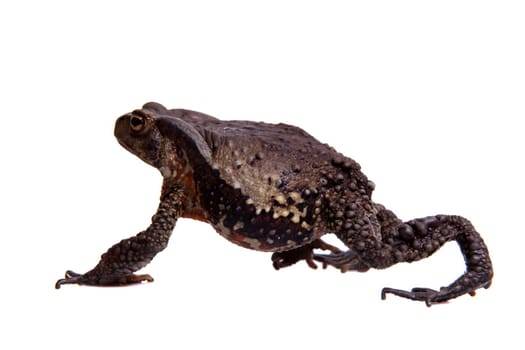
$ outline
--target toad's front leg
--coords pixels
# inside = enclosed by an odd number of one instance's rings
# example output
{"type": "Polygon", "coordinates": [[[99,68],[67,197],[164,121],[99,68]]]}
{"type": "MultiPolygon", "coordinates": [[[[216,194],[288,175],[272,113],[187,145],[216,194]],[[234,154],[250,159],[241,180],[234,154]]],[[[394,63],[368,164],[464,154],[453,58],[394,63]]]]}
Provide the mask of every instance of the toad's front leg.
{"type": "Polygon", "coordinates": [[[177,188],[163,195],[156,214],[152,218],[152,223],[146,230],[133,237],[121,241],[110,248],[107,252],[103,254],[99,263],[91,270],[84,274],[78,274],[71,271],[67,271],[64,279],[59,279],[54,287],[58,289],[65,284],[77,284],[97,286],[117,286],[154,281],[150,275],[135,275],[134,273],[148,264],[158,252],[162,251],[167,246],[169,238],[178,218],[181,214],[183,191],[177,188]]]}

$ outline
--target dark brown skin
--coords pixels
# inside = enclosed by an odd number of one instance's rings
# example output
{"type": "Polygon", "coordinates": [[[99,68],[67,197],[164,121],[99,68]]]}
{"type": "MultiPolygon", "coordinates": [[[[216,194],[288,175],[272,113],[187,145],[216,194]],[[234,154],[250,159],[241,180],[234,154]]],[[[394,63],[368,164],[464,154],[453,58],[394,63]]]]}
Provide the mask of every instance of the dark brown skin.
{"type": "Polygon", "coordinates": [[[439,215],[403,222],[390,211],[370,199],[374,186],[360,170],[359,164],[321,143],[299,128],[283,124],[276,125],[244,121],[224,121],[196,112],[179,109],[168,110],[157,103],[148,103],[141,109],[120,117],[116,122],[115,135],[121,145],[147,163],[159,169],[164,178],[159,207],[149,227],[144,231],[111,247],[93,269],[82,275],[67,271],[65,278],[57,281],[56,289],[67,283],[100,286],[116,286],[153,281],[151,276],[133,274],[151,261],[156,254],[164,249],[179,216],[209,222],[223,237],[246,248],[271,252],[273,265],[277,270],[304,259],[311,268],[317,267],[314,261],[345,271],[365,271],[370,268],[383,269],[399,262],[411,262],[428,257],[448,241],[457,241],[465,259],[467,271],[450,285],[438,291],[426,288],[415,288],[410,291],[383,288],[382,299],[389,293],[413,300],[423,301],[429,306],[466,294],[474,295],[476,289],[490,287],[493,271],[486,245],[469,221],[459,216],[439,215]],[[343,251],[322,241],[320,236],[332,232],[349,248],[343,251]],[[329,250],[331,254],[316,254],[313,249],[329,250]]]}

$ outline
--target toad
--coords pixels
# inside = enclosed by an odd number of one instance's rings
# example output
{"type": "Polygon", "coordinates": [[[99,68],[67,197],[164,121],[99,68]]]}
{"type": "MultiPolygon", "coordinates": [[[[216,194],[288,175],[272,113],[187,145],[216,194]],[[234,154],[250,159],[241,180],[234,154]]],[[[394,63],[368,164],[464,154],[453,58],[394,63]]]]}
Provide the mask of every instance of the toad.
{"type": "Polygon", "coordinates": [[[83,274],[67,271],[65,277],[56,282],[57,289],[66,284],[101,286],[117,286],[154,281],[150,275],[134,273],[151,262],[155,255],[166,248],[171,234],[179,218],[191,218],[209,223],[221,235],[230,241],[246,248],[273,253],[271,259],[275,270],[287,267],[303,260],[313,269],[318,261],[324,267],[330,266],[343,271],[366,271],[371,268],[382,269],[401,262],[412,262],[428,257],[450,240],[458,243],[466,264],[466,272],[449,285],[438,290],[427,288],[400,289],[384,288],[381,294],[383,299],[389,294],[424,302],[429,306],[466,294],[474,295],[478,288],[490,286],[493,272],[488,250],[481,236],[467,219],[453,215],[435,215],[404,222],[382,205],[372,201],[373,183],[363,173],[359,164],[295,126],[246,121],[224,121],[198,112],[181,109],[167,109],[160,104],[149,102],[142,107],[117,119],[114,132],[118,141],[124,148],[160,171],[163,181],[159,205],[149,227],[136,235],[111,246],[93,269],[83,274]],[[332,232],[348,248],[344,251],[323,241],[321,236],[332,232]]]}

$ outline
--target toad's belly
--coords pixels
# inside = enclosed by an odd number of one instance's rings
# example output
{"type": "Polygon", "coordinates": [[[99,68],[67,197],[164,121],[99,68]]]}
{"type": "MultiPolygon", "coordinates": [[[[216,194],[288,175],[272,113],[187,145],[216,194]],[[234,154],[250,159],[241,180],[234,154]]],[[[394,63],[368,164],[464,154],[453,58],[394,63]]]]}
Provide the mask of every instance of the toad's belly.
{"type": "Polygon", "coordinates": [[[276,218],[271,211],[267,213],[260,213],[250,218],[243,217],[227,216],[226,215],[215,222],[211,222],[217,232],[230,241],[243,247],[260,251],[276,252],[289,250],[309,243],[321,236],[322,231],[313,227],[314,226],[304,221],[297,223],[293,221],[291,217],[280,217],[276,218]]]}
{"type": "Polygon", "coordinates": [[[276,252],[288,250],[305,245],[320,237],[323,232],[318,208],[321,202],[313,193],[304,194],[299,191],[283,192],[264,200],[259,196],[251,197],[243,192],[239,186],[231,186],[218,176],[198,178],[197,184],[199,199],[196,203],[204,217],[206,222],[210,223],[222,236],[234,243],[247,248],[262,251],[276,252]]]}

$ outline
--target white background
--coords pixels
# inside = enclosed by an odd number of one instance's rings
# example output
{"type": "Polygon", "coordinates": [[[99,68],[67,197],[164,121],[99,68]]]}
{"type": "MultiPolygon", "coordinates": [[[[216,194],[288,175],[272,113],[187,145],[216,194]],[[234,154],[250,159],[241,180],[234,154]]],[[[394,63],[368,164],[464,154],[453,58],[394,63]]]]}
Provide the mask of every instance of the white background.
{"type": "Polygon", "coordinates": [[[523,277],[525,232],[523,222],[523,128],[525,85],[525,12],[519,1],[370,1],[224,2],[92,1],[83,3],[70,1],[5,1],[0,5],[1,191],[1,248],[0,347],[12,349],[43,348],[67,349],[212,348],[296,349],[307,348],[423,348],[430,349],[495,347],[503,343],[523,348],[523,277]],[[406,220],[439,213],[460,214],[472,220],[490,248],[496,274],[492,288],[428,309],[423,304],[392,297],[380,301],[381,287],[445,286],[461,274],[464,266],[456,245],[451,243],[427,260],[363,274],[308,269],[304,263],[278,272],[272,269],[269,254],[240,249],[218,236],[209,225],[180,219],[168,247],[144,271],[157,278],[153,284],[124,288],[98,288],[67,286],[56,292],[52,285],[68,268],[85,273],[109,246],[144,229],[156,208],[161,182],[160,174],[120,147],[112,135],[115,118],[152,100],[174,107],[198,110],[225,119],[245,119],[296,124],[358,161],[377,187],[374,197],[406,220]]]}

